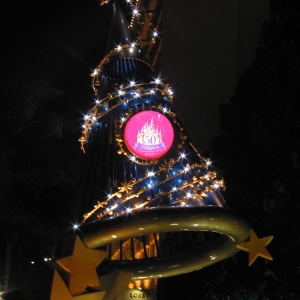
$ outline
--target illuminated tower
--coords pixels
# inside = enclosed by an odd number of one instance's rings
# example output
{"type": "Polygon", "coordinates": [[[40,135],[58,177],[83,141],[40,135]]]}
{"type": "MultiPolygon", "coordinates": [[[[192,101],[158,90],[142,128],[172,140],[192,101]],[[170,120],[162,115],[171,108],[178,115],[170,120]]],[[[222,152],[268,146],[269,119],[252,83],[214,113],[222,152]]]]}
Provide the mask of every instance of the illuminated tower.
{"type": "Polygon", "coordinates": [[[152,278],[171,276],[198,269],[233,255],[237,250],[232,241],[242,241],[247,237],[249,228],[240,218],[229,210],[219,190],[223,188],[223,182],[211,168],[209,159],[203,158],[196,150],[176,115],[173,106],[173,91],[169,84],[163,82],[158,75],[155,63],[155,55],[151,55],[151,50],[159,51],[160,42],[158,37],[161,19],[161,1],[127,1],[127,8],[133,11],[129,25],[117,1],[112,3],[112,17],[106,54],[92,75],[92,80],[96,103],[86,116],[80,141],[82,149],[86,156],[86,166],[84,172],[83,190],[78,208],[78,218],[79,232],[85,244],[91,248],[106,248],[109,252],[109,258],[98,268],[105,271],[124,270],[133,270],[137,272],[133,279],[152,278]],[[184,249],[179,262],[173,255],[174,249],[161,247],[162,239],[167,240],[166,232],[179,232],[182,236],[184,231],[189,232],[193,249],[184,249]],[[214,244],[214,255],[207,251],[210,247],[208,241],[214,244]],[[197,251],[202,254],[194,257],[187,250],[197,251]],[[137,252],[136,240],[141,246],[137,252]],[[155,248],[149,253],[151,247],[155,248]],[[199,247],[204,249],[199,252],[199,247]]]}
{"type": "MultiPolygon", "coordinates": [[[[112,7],[112,15],[105,55],[92,75],[92,86],[96,103],[85,117],[80,144],[86,158],[79,200],[75,207],[76,211],[77,233],[86,247],[108,253],[107,257],[97,268],[97,276],[122,272],[130,272],[130,288],[139,288],[150,289],[155,287],[157,278],[172,276],[194,271],[225,259],[238,252],[236,244],[245,241],[249,235],[249,226],[243,219],[229,209],[220,192],[224,185],[211,166],[210,160],[201,156],[193,145],[176,114],[173,107],[173,91],[170,85],[164,82],[159,76],[160,62],[159,58],[162,44],[159,35],[162,15],[161,0],[133,0],[122,3],[115,0],[107,3],[112,7]],[[133,14],[130,19],[126,18],[123,11],[128,11],[133,14]]],[[[87,285],[98,287],[87,282],[76,284],[69,277],[69,287],[73,296],[84,291],[87,285]]],[[[58,261],[58,265],[69,274],[72,259],[58,261]]],[[[76,274],[81,259],[74,261],[76,274]]],[[[55,278],[53,286],[60,285],[55,278]]]]}

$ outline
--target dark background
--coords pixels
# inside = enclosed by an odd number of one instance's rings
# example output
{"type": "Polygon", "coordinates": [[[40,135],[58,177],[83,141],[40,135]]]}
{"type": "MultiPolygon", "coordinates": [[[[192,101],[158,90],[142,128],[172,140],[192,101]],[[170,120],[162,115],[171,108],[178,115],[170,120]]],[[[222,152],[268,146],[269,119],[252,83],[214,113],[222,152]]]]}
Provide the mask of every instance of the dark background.
{"type": "MultiPolygon", "coordinates": [[[[261,1],[256,0],[251,2],[243,0],[222,2],[216,1],[196,1],[186,4],[176,0],[166,0],[164,4],[163,31],[160,35],[164,42],[162,54],[162,77],[165,82],[169,82],[175,90],[175,101],[177,112],[196,146],[202,152],[206,151],[212,138],[218,131],[218,105],[229,100],[237,84],[239,76],[252,60],[257,46],[262,22],[269,15],[269,4],[267,0],[261,1]]],[[[97,0],[83,1],[31,1],[4,2],[2,14],[8,17],[2,19],[3,44],[2,49],[2,71],[12,74],[17,80],[29,74],[42,76],[49,79],[55,87],[63,90],[73,97],[70,111],[75,110],[78,118],[85,113],[93,102],[91,94],[89,75],[102,58],[106,39],[109,14],[107,6],[100,6],[97,0]]]]}
{"type": "MultiPolygon", "coordinates": [[[[288,0],[254,1],[199,1],[189,2],[166,0],[164,12],[162,66],[163,82],[169,82],[175,91],[175,108],[193,142],[201,153],[209,155],[225,180],[226,188],[224,196],[230,208],[245,217],[259,237],[274,235],[274,239],[268,248],[275,261],[271,262],[260,258],[249,268],[247,253],[241,252],[233,258],[204,270],[160,281],[158,288],[158,299],[299,299],[299,276],[300,272],[299,253],[299,222],[300,216],[299,193],[300,180],[299,167],[300,148],[299,107],[300,9],[298,1],[288,0]]],[[[13,246],[13,265],[14,275],[11,284],[18,289],[11,299],[44,299],[36,292],[36,286],[43,288],[45,300],[51,284],[48,269],[42,258],[49,255],[62,231],[71,227],[70,209],[74,204],[83,157],[78,141],[82,118],[93,103],[90,74],[102,58],[107,35],[109,18],[108,9],[95,1],[55,1],[47,2],[31,0],[1,3],[1,135],[0,202],[1,241],[10,241],[13,246]],[[43,83],[48,80],[53,88],[63,91],[64,95],[44,106],[42,95],[48,95],[49,87],[43,83]],[[63,113],[68,122],[63,122],[58,117],[48,124],[48,111],[57,114],[63,113]],[[41,104],[41,119],[32,111],[41,104]],[[30,123],[29,130],[15,135],[30,123]],[[33,267],[29,262],[33,259],[40,262],[33,267]],[[44,82],[35,86],[33,78],[44,82]]],[[[3,242],[0,262],[2,267],[6,249],[3,242]]]]}

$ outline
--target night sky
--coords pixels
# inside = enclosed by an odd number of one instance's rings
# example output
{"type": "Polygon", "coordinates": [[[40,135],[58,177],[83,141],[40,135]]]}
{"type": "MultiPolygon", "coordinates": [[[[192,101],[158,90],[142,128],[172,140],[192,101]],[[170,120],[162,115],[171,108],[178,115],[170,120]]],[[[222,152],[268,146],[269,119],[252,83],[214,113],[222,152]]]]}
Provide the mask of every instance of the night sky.
{"type": "MultiPolygon", "coordinates": [[[[208,149],[210,141],[218,132],[218,105],[231,97],[240,74],[250,63],[257,45],[261,24],[268,14],[268,0],[257,0],[249,2],[245,0],[220,2],[221,1],[196,1],[185,4],[178,0],[165,0],[162,38],[164,42],[162,54],[162,80],[171,84],[175,91],[175,109],[193,142],[201,153],[208,149]]],[[[103,57],[103,53],[106,40],[109,18],[108,6],[100,6],[98,0],[49,1],[19,1],[13,2],[6,2],[2,9],[2,14],[10,18],[1,18],[3,35],[2,58],[2,76],[12,75],[15,79],[26,76],[42,76],[52,82],[53,86],[66,92],[72,100],[70,106],[70,112],[80,127],[80,119],[93,103],[90,74],[103,57]]]]}
{"type": "Polygon", "coordinates": [[[253,58],[258,42],[262,22],[269,14],[269,0],[242,0],[220,1],[214,0],[206,1],[191,1],[187,4],[177,0],[166,0],[164,7],[164,27],[163,70],[163,77],[170,81],[176,91],[175,108],[182,122],[196,147],[203,154],[209,147],[210,140],[218,133],[218,107],[220,103],[227,102],[232,95],[242,72],[250,63],[253,58]]]}

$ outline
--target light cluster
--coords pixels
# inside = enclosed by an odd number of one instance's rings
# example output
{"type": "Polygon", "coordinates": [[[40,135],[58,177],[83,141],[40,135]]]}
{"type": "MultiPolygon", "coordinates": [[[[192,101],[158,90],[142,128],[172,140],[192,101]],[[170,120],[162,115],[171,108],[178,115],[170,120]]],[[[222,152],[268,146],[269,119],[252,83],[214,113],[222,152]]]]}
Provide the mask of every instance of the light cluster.
{"type": "Polygon", "coordinates": [[[135,49],[141,50],[139,49],[141,49],[145,46],[156,42],[152,39],[149,41],[142,41],[142,40],[138,38],[135,42],[117,46],[112,50],[102,59],[100,63],[95,70],[91,73],[92,81],[92,85],[91,85],[94,92],[94,95],[97,96],[98,94],[98,89],[100,85],[100,83],[99,78],[102,73],[104,65],[105,65],[111,61],[116,55],[121,54],[121,52],[128,53],[129,56],[135,49]]]}
{"type": "Polygon", "coordinates": [[[212,193],[219,188],[225,188],[223,179],[218,181],[216,171],[209,171],[210,161],[203,159],[201,163],[196,163],[189,165],[186,161],[186,155],[180,152],[176,159],[171,158],[169,161],[165,161],[161,164],[153,167],[156,170],[147,170],[143,177],[131,179],[129,182],[124,182],[119,185],[114,193],[108,195],[105,199],[97,202],[92,210],[84,215],[81,224],[85,222],[91,215],[97,214],[98,221],[106,216],[117,216],[120,214],[128,213],[143,208],[150,208],[152,204],[160,200],[161,197],[167,197],[170,201],[166,204],[155,205],[155,207],[160,206],[175,206],[202,205],[199,201],[203,201],[207,197],[208,193],[212,193]],[[169,186],[168,190],[158,190],[158,193],[151,196],[147,195],[147,191],[152,190],[163,185],[164,187],[169,186]],[[133,206],[125,206],[123,205],[133,199],[139,199],[133,206]],[[183,175],[189,173],[191,173],[185,180],[183,175]],[[205,173],[199,170],[206,170],[205,173]],[[98,213],[99,209],[102,212],[98,213]]]}
{"type": "MultiPolygon", "coordinates": [[[[147,96],[153,96],[157,94],[157,93],[161,95],[165,101],[172,103],[173,101],[173,92],[168,84],[163,84],[158,78],[152,82],[146,84],[142,83],[137,83],[130,81],[128,85],[124,86],[122,85],[113,92],[106,95],[106,97],[100,100],[95,100],[96,104],[91,108],[89,112],[84,118],[84,123],[82,127],[82,134],[79,140],[81,146],[81,150],[85,152],[84,146],[88,138],[89,132],[94,123],[114,110],[118,108],[123,109],[127,108],[130,104],[130,102],[134,101],[138,98],[141,98],[147,96]]],[[[127,120],[125,115],[120,118],[121,125],[127,120]]],[[[167,111],[167,108],[162,108],[163,113],[167,111]]]]}
{"type": "MultiPolygon", "coordinates": [[[[139,36],[135,42],[117,46],[105,56],[92,74],[92,88],[96,99],[95,104],[84,118],[82,134],[79,140],[83,153],[93,127],[100,123],[105,122],[109,116],[114,115],[117,121],[114,144],[117,146],[116,151],[125,158],[123,162],[132,164],[140,170],[130,180],[126,181],[125,177],[114,183],[111,193],[96,202],[91,210],[85,213],[80,224],[85,223],[88,219],[99,220],[109,217],[114,217],[141,209],[150,209],[162,206],[187,206],[224,205],[215,200],[206,200],[219,188],[225,188],[223,180],[218,180],[216,172],[209,170],[211,162],[200,155],[188,138],[171,107],[173,102],[173,91],[169,84],[165,84],[158,77],[148,82],[136,82],[129,78],[121,85],[113,85],[113,90],[104,97],[99,99],[99,91],[103,79],[104,67],[115,59],[128,58],[138,60],[137,56],[143,47],[153,44],[158,36],[157,28],[150,28],[150,16],[144,24],[152,36],[139,36]],[[172,150],[165,158],[143,159],[134,155],[128,148],[124,141],[124,128],[129,120],[137,111],[145,109],[146,105],[149,110],[158,111],[167,116],[168,120],[172,123],[176,136],[172,150]]],[[[141,17],[146,18],[148,14],[138,9],[138,0],[126,0],[132,9],[131,27],[141,17]]],[[[102,0],[101,5],[110,2],[102,0]]],[[[143,63],[152,68],[144,59],[143,63]]]]}

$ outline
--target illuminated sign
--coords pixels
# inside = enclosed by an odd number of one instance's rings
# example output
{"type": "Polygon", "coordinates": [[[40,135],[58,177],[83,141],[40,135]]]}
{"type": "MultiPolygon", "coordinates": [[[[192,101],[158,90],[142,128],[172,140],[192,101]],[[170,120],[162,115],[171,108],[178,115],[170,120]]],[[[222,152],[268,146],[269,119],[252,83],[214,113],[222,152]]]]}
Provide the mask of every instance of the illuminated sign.
{"type": "Polygon", "coordinates": [[[124,300],[130,300],[139,299],[152,300],[156,299],[156,289],[145,289],[141,290],[137,289],[128,289],[124,294],[122,298],[124,300]]]}
{"type": "Polygon", "coordinates": [[[173,142],[174,137],[174,133],[173,128],[169,120],[165,116],[160,113],[156,111],[143,111],[133,116],[128,122],[125,128],[124,137],[125,143],[131,152],[138,157],[145,159],[152,159],[160,157],[166,153],[170,148],[173,142]]]}

